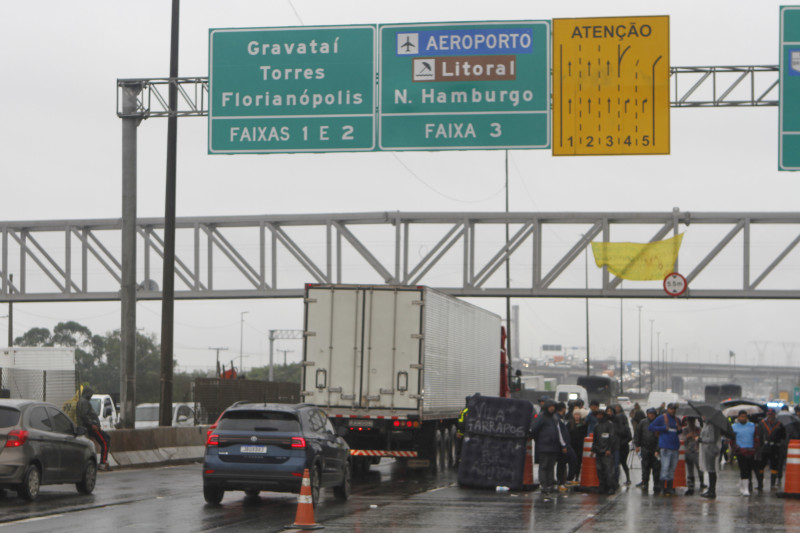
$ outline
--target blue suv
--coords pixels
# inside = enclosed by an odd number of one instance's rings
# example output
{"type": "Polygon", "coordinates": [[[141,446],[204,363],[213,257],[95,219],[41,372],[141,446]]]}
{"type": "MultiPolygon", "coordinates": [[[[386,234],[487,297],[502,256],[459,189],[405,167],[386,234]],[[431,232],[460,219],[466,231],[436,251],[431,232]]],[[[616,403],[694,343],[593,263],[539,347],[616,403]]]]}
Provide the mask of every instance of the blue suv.
{"type": "Polygon", "coordinates": [[[275,404],[238,402],[223,412],[207,439],[203,470],[203,491],[206,502],[219,505],[226,491],[244,491],[246,495],[257,496],[261,490],[299,493],[305,468],[309,470],[313,505],[318,503],[321,487],[332,487],[337,498],[343,500],[349,498],[351,478],[349,447],[342,437],[336,434],[325,412],[311,404],[275,404]]]}

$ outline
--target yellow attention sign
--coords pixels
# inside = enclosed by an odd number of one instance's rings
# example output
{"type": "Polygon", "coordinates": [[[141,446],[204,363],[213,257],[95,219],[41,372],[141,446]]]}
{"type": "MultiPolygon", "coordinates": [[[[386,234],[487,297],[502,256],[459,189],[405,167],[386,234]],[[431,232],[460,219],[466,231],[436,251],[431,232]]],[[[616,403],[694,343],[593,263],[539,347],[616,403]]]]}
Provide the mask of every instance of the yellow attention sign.
{"type": "Polygon", "coordinates": [[[553,19],[553,155],[670,154],[669,104],[669,16],[623,17],[564,19],[553,19]]]}

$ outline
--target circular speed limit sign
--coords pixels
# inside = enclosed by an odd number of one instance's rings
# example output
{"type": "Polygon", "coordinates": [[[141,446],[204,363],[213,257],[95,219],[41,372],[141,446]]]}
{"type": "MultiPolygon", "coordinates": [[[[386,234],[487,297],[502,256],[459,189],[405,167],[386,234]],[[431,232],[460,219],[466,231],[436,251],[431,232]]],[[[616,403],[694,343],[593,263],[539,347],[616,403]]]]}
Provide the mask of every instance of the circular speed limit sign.
{"type": "Polygon", "coordinates": [[[687,282],[684,276],[678,273],[674,272],[667,275],[664,280],[663,285],[665,291],[668,295],[676,297],[679,296],[685,292],[687,288],[687,282]]]}

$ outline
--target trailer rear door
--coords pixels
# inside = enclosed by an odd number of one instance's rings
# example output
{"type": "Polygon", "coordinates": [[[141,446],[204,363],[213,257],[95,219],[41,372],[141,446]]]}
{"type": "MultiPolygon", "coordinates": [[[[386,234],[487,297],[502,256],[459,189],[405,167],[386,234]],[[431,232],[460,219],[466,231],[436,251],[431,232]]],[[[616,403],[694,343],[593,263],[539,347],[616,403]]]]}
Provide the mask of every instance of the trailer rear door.
{"type": "Polygon", "coordinates": [[[307,288],[306,315],[306,334],[304,354],[305,376],[303,387],[305,401],[329,407],[383,409],[416,409],[418,405],[422,291],[391,288],[332,286],[320,286],[307,288]]]}

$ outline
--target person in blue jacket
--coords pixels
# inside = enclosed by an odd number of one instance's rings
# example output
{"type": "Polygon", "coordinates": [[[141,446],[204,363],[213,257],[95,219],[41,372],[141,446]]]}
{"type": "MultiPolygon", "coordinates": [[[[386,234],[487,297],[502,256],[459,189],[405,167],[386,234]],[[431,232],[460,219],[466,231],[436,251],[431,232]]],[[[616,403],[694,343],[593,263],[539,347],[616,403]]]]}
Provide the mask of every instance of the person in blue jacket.
{"type": "Polygon", "coordinates": [[[674,494],[674,490],[673,486],[675,470],[678,462],[680,443],[680,424],[677,419],[675,414],[678,406],[676,403],[669,403],[664,413],[656,417],[650,424],[648,428],[651,431],[658,432],[658,442],[661,465],[660,480],[662,484],[662,491],[665,496],[669,496],[674,494]]]}
{"type": "Polygon", "coordinates": [[[740,471],[740,494],[743,496],[749,496],[757,449],[756,430],[754,423],[749,420],[747,411],[740,409],[736,421],[731,425],[736,437],[732,443],[732,448],[736,456],[740,471]]]}
{"type": "Polygon", "coordinates": [[[591,400],[589,405],[590,411],[585,420],[587,427],[587,436],[593,436],[595,427],[598,422],[597,415],[599,408],[599,401],[595,400],[591,400]]]}

